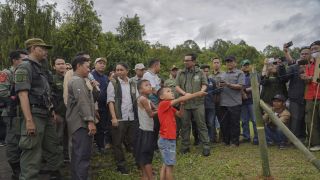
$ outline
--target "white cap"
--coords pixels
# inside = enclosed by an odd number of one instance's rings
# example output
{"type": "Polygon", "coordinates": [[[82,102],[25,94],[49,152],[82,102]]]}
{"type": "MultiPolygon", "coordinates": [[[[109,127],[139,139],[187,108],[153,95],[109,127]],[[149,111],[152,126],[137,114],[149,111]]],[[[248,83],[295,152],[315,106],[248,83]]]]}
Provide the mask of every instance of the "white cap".
{"type": "Polygon", "coordinates": [[[145,67],[143,63],[138,63],[137,65],[136,63],[134,70],[141,69],[139,70],[145,69],[145,67]]]}
{"type": "Polygon", "coordinates": [[[97,58],[94,63],[95,64],[100,61],[105,61],[103,62],[107,63],[107,60],[105,58],[101,57],[99,58],[97,58]]]}

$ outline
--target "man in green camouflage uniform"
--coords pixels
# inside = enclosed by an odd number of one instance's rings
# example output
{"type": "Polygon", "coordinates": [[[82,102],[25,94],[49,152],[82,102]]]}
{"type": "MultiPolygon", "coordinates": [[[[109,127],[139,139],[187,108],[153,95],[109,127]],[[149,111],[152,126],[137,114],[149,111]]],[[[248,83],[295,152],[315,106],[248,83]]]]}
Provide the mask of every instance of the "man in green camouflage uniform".
{"type": "Polygon", "coordinates": [[[0,98],[4,104],[1,116],[7,125],[6,130],[7,130],[6,135],[6,141],[7,145],[6,152],[8,162],[12,169],[12,179],[18,179],[20,171],[20,157],[21,151],[18,146],[19,141],[20,137],[20,121],[19,114],[17,106],[17,98],[14,89],[14,72],[17,66],[21,63],[23,59],[27,57],[27,52],[17,50],[10,52],[9,56],[12,66],[8,69],[3,70],[2,73],[4,73],[0,81],[0,98]]]}
{"type": "Polygon", "coordinates": [[[64,59],[60,57],[56,57],[54,61],[53,68],[56,72],[53,74],[52,93],[52,97],[54,120],[56,127],[56,131],[58,135],[60,141],[60,145],[63,145],[64,159],[67,160],[69,159],[68,152],[68,132],[66,120],[65,118],[66,114],[66,107],[63,101],[63,87],[64,75],[66,71],[66,64],[64,59]]]}
{"type": "Polygon", "coordinates": [[[21,135],[19,143],[19,146],[22,150],[20,162],[21,171],[20,176],[20,180],[38,180],[38,175],[40,168],[42,157],[47,161],[48,168],[52,171],[50,172],[51,179],[61,179],[59,169],[61,166],[63,161],[62,148],[59,147],[59,141],[52,122],[50,119],[49,107],[51,106],[50,99],[51,93],[47,77],[40,63],[46,59],[47,59],[47,49],[51,48],[51,46],[45,44],[43,40],[36,38],[27,40],[25,43],[29,54],[28,58],[16,68],[14,79],[15,77],[15,90],[18,95],[20,102],[20,106],[24,115],[21,126],[21,135]]]}
{"type": "MultiPolygon", "coordinates": [[[[202,141],[203,149],[202,154],[205,156],[209,156],[210,152],[208,132],[205,121],[204,97],[199,97],[201,98],[196,98],[192,100],[187,101],[184,106],[185,111],[182,120],[181,134],[182,138],[181,151],[183,154],[189,152],[190,141],[190,137],[191,119],[193,117],[196,123],[200,137],[201,143],[202,141]]],[[[196,59],[196,54],[187,54],[184,59],[185,69],[181,70],[178,74],[176,80],[176,88],[177,92],[183,96],[190,93],[194,93],[200,91],[206,91],[207,85],[207,79],[203,72],[199,68],[195,67],[196,59]]]]}

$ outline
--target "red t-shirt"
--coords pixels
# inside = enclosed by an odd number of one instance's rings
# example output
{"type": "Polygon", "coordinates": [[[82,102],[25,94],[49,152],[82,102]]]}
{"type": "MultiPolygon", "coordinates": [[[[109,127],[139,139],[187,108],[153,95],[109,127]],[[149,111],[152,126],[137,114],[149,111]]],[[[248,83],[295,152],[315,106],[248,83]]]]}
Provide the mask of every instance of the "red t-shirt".
{"type": "MultiPolygon", "coordinates": [[[[317,83],[311,82],[306,85],[305,93],[305,97],[303,97],[307,100],[313,100],[316,96],[317,83]]],[[[308,76],[314,76],[315,64],[316,63],[311,63],[306,66],[305,73],[308,76]]],[[[320,89],[317,95],[317,99],[320,99],[320,89]]]]}
{"type": "Polygon", "coordinates": [[[176,139],[176,125],[175,114],[177,110],[173,107],[171,105],[171,101],[165,100],[167,101],[162,101],[159,103],[158,110],[158,114],[160,125],[160,137],[167,139],[176,139]]]}

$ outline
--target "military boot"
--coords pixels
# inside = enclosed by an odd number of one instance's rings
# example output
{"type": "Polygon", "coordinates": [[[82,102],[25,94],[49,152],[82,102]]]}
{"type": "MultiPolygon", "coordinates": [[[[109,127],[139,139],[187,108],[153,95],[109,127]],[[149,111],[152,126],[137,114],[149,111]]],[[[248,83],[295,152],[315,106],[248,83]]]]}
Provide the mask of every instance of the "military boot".
{"type": "Polygon", "coordinates": [[[59,170],[55,170],[57,171],[51,171],[50,174],[50,180],[61,180],[62,178],[61,174],[59,170]]]}
{"type": "Polygon", "coordinates": [[[20,171],[20,163],[10,163],[11,168],[12,170],[12,174],[11,178],[14,180],[18,180],[19,179],[20,171]]]}

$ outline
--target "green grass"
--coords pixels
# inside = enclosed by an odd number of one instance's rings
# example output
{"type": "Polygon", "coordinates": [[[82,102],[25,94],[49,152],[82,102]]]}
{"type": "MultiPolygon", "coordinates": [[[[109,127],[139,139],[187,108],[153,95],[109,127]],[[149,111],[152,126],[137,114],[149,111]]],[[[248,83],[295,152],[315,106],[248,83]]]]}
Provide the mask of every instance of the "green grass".
{"type": "MultiPolygon", "coordinates": [[[[180,180],[189,180],[234,179],[257,179],[262,173],[258,146],[252,145],[248,143],[242,144],[238,147],[228,147],[220,143],[212,146],[211,156],[207,157],[203,157],[201,154],[201,146],[191,147],[191,153],[185,155],[177,154],[177,163],[174,170],[175,179],[180,180]]],[[[277,146],[273,146],[268,148],[271,173],[275,179],[320,179],[320,172],[310,163],[306,161],[305,157],[295,147],[291,146],[284,150],[279,150],[277,146]]],[[[140,173],[135,166],[133,157],[129,154],[127,154],[127,160],[130,171],[130,176],[125,176],[121,175],[114,170],[116,168],[111,151],[105,155],[99,155],[94,157],[92,162],[93,166],[93,179],[113,179],[117,180],[124,179],[139,179],[140,173]]],[[[154,156],[153,167],[157,174],[157,179],[159,179],[159,172],[161,165],[161,156],[157,151],[154,156]]],[[[314,153],[319,159],[320,153],[314,153]]]]}

